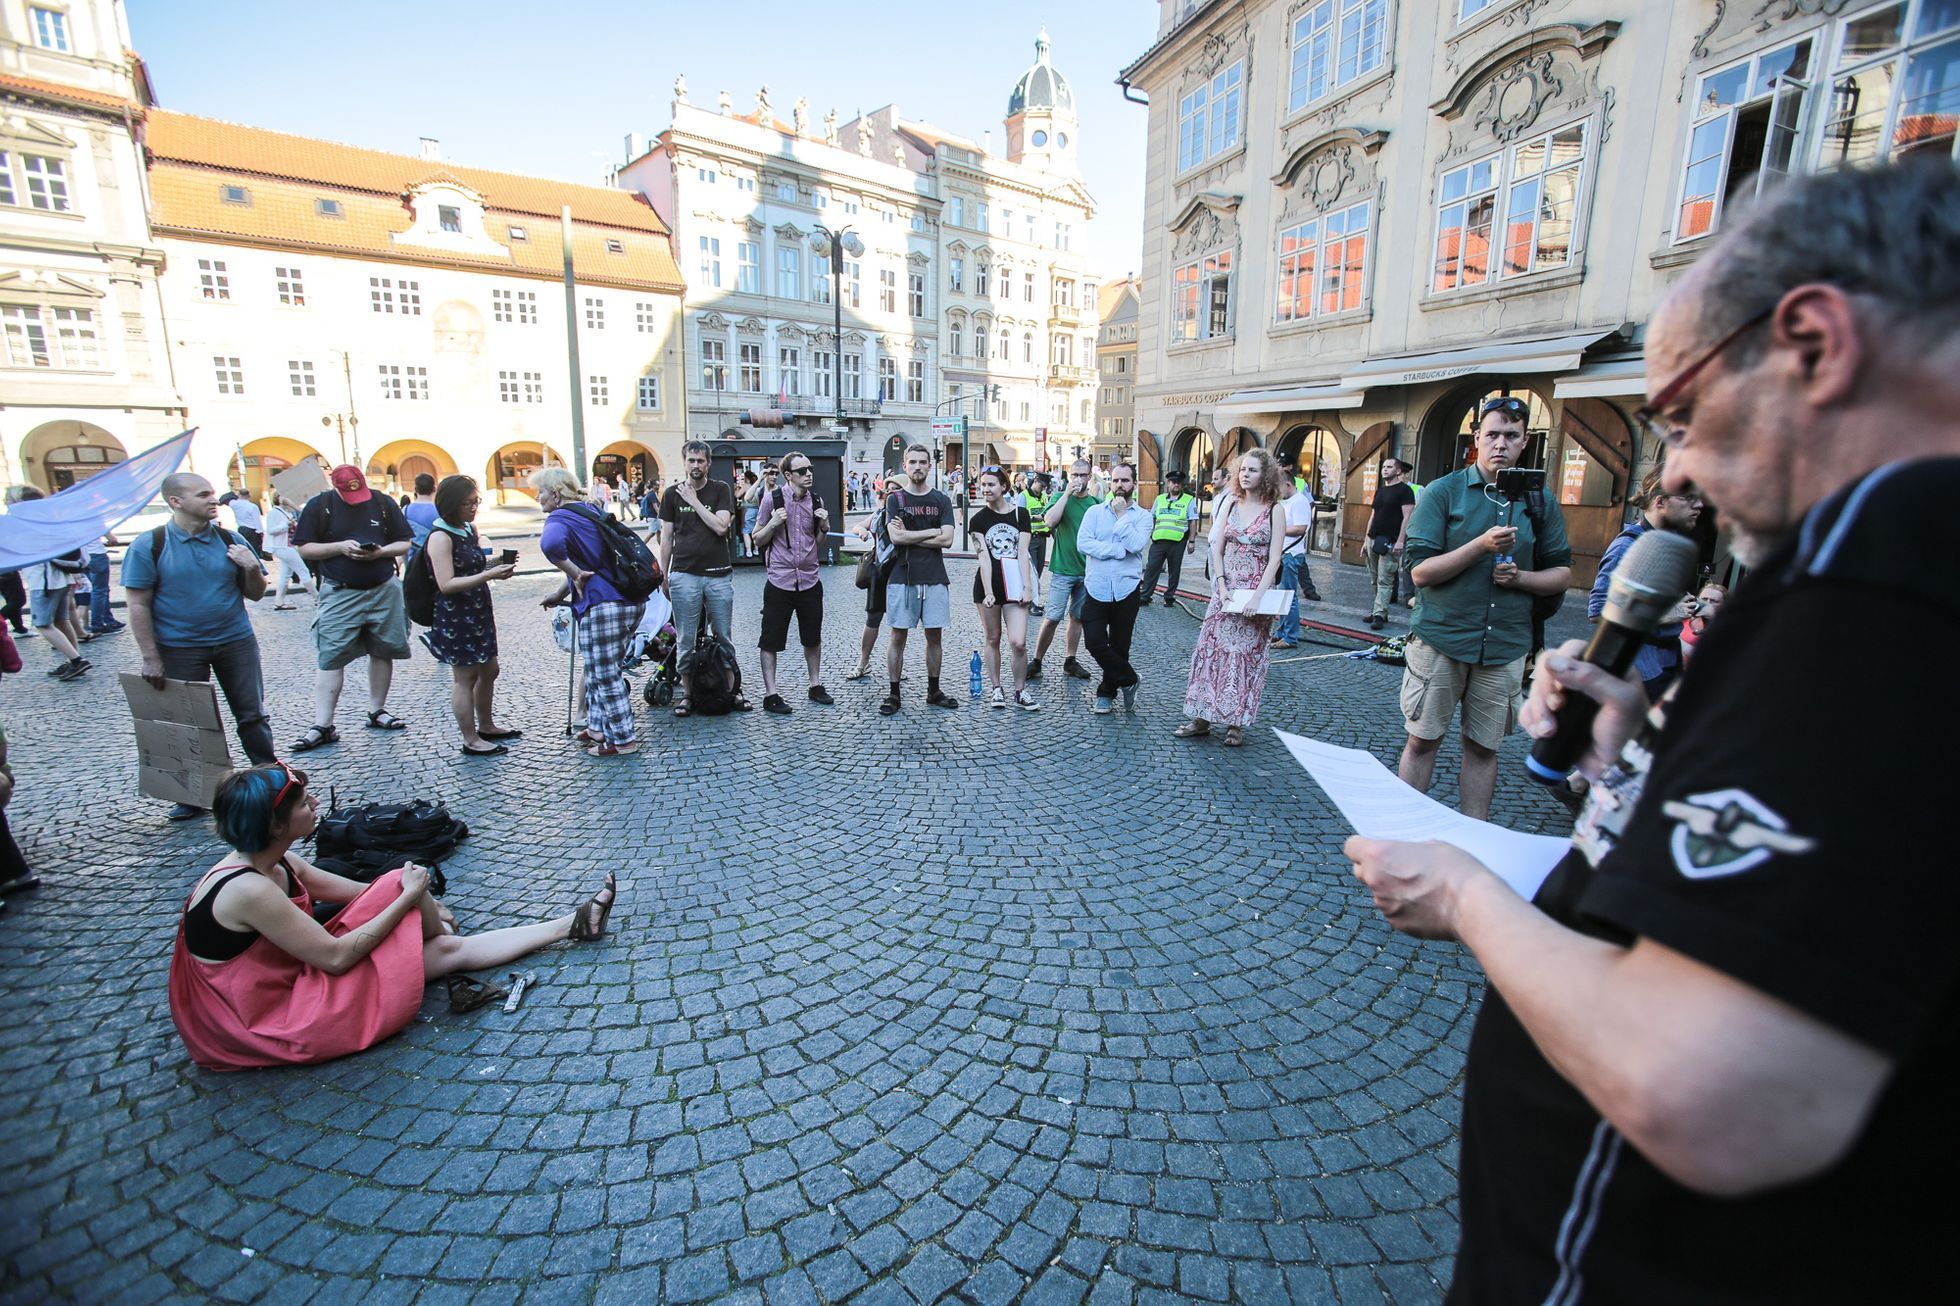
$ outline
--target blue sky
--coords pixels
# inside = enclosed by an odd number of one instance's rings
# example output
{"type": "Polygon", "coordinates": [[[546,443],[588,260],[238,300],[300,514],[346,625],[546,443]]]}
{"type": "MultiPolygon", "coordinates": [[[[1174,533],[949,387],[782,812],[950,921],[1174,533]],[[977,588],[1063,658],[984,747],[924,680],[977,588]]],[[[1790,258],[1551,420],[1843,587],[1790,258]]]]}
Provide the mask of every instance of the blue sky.
{"type": "Polygon", "coordinates": [[[170,109],[397,152],[414,152],[421,135],[440,139],[445,158],[461,163],[591,182],[621,157],[627,131],[651,136],[667,124],[674,76],[685,74],[692,102],[712,105],[723,88],[746,113],[765,82],[779,117],[804,95],[817,122],[833,104],[843,119],[894,102],[904,117],[975,139],[991,128],[999,150],[1007,96],[1033,57],[1034,35],[1046,24],[1054,62],[1076,94],[1084,181],[1099,203],[1091,249],[1105,277],[1135,270],[1139,258],[1146,109],[1124,101],[1113,77],[1154,39],[1157,5],[1149,0],[1029,3],[866,5],[835,10],[861,17],[832,24],[827,6],[754,0],[746,4],[600,1],[543,6],[499,0],[463,5],[346,0],[331,6],[220,0],[126,0],[134,44],[151,69],[161,103],[170,109]]]}

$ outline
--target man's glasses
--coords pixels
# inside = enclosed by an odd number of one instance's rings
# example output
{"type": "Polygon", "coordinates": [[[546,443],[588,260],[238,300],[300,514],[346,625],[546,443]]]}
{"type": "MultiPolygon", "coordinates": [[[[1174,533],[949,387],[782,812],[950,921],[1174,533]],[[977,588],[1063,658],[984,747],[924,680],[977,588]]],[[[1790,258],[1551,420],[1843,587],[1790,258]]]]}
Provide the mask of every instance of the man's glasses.
{"type": "Polygon", "coordinates": [[[785,469],[787,474],[792,475],[800,475],[811,474],[813,471],[813,467],[807,464],[785,469]]]}
{"type": "Polygon", "coordinates": [[[1676,422],[1666,415],[1669,409],[1694,379],[1745,333],[1768,319],[1775,310],[1776,305],[1770,305],[1741,322],[1656,393],[1650,401],[1635,411],[1633,420],[1667,449],[1678,447],[1684,443],[1687,435],[1687,421],[1676,422]]]}
{"type": "Polygon", "coordinates": [[[1528,414],[1528,404],[1523,400],[1514,396],[1504,396],[1485,400],[1481,407],[1480,416],[1495,412],[1500,412],[1523,420],[1528,414]]]}

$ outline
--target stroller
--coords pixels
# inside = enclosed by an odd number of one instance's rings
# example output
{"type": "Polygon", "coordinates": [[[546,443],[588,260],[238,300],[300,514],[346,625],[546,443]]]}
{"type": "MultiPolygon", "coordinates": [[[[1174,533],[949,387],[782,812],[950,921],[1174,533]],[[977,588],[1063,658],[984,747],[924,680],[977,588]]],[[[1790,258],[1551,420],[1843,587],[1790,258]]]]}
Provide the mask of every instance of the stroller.
{"type": "Polygon", "coordinates": [[[678,680],[677,659],[677,631],[672,620],[673,608],[667,597],[657,591],[649,597],[642,619],[629,640],[624,665],[628,671],[644,663],[652,663],[653,670],[641,689],[646,703],[653,707],[664,707],[671,703],[678,680]]]}

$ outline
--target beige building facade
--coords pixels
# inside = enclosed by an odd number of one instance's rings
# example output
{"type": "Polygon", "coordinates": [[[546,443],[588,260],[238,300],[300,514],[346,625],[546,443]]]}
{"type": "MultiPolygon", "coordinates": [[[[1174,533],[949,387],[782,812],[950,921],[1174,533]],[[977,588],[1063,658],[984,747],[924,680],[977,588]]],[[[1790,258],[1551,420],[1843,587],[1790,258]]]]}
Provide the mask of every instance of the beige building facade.
{"type": "Polygon", "coordinates": [[[1129,458],[1135,442],[1135,389],[1137,381],[1138,335],[1142,303],[1140,278],[1130,274],[1104,285],[1100,295],[1096,353],[1098,384],[1095,423],[1095,455],[1098,465],[1105,465],[1116,458],[1129,458]]]}
{"type": "Polygon", "coordinates": [[[1533,464],[1543,466],[1574,540],[1574,585],[1588,584],[1655,449],[1642,445],[1630,417],[1647,387],[1639,348],[1654,305],[1720,226],[1722,208],[1776,175],[1912,155],[1952,158],[1960,87],[1960,11],[1937,0],[1736,5],[1718,0],[1439,0],[1164,0],[1158,39],[1118,80],[1149,97],[1145,242],[1136,421],[1145,481],[1175,466],[1204,481],[1241,450],[1259,445],[1298,456],[1330,519],[1316,542],[1356,562],[1380,458],[1392,453],[1414,463],[1422,483],[1462,466],[1479,401],[1503,393],[1527,400],[1533,464]]]}
{"type": "Polygon", "coordinates": [[[50,492],[64,489],[183,429],[183,407],[171,374],[159,285],[164,252],[150,237],[139,140],[152,97],[145,68],[132,53],[121,1],[47,3],[0,0],[0,482],[32,484],[50,492]]]}

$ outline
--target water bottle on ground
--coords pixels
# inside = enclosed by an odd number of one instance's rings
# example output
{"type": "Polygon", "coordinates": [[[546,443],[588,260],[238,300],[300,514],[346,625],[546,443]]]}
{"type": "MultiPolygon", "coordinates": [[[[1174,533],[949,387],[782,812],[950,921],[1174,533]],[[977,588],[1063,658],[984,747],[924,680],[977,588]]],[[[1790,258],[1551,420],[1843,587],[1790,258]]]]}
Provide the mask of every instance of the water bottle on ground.
{"type": "Polygon", "coordinates": [[[983,666],[980,652],[976,649],[972,654],[970,661],[969,692],[972,698],[977,700],[983,695],[983,666]]]}

